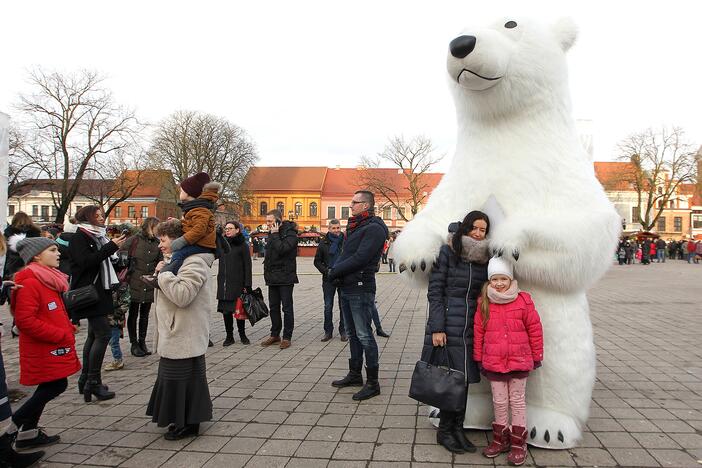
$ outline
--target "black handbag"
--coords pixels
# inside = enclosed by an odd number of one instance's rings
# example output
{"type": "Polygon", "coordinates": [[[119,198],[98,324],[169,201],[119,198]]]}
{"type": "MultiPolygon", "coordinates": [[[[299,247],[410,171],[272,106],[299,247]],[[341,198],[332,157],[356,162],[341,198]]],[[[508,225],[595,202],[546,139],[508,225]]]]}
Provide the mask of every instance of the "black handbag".
{"type": "Polygon", "coordinates": [[[440,366],[434,364],[434,356],[437,346],[432,349],[428,362],[418,361],[415,365],[409,392],[409,397],[425,404],[436,407],[442,410],[457,412],[462,410],[466,404],[466,385],[464,372],[453,368],[450,359],[450,355],[444,345],[443,350],[446,356],[448,368],[440,366]]]}
{"type": "Polygon", "coordinates": [[[70,315],[75,311],[86,308],[96,304],[99,302],[99,294],[95,284],[99,276],[99,271],[93,282],[89,285],[64,292],[62,296],[65,308],[70,315]]]}
{"type": "Polygon", "coordinates": [[[241,295],[242,302],[246,313],[252,326],[257,322],[264,318],[268,317],[269,311],[263,297],[263,294],[260,288],[257,288],[241,295]]]}

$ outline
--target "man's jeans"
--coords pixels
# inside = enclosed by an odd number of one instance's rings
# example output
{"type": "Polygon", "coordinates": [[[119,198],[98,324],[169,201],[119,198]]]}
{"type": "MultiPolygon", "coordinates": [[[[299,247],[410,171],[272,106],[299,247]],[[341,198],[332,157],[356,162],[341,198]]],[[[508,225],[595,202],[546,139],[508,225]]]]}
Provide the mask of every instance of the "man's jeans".
{"type": "Polygon", "coordinates": [[[121,361],[123,358],[123,356],[120,345],[120,341],[121,329],[118,327],[111,327],[111,338],[109,342],[111,349],[112,356],[115,361],[121,361]]]}
{"type": "Polygon", "coordinates": [[[662,263],[661,262],[665,263],[666,260],[665,251],[661,250],[658,250],[656,253],[658,263],[662,263]]]}
{"type": "Polygon", "coordinates": [[[283,330],[282,339],[291,340],[294,327],[293,292],[294,285],[269,286],[269,301],[271,325],[271,331],[270,335],[276,337],[280,337],[281,329],[283,330]],[[281,305],[282,304],[283,318],[281,321],[281,305]]]}
{"type": "Polygon", "coordinates": [[[333,314],[334,298],[338,290],[339,302],[339,334],[341,335],[345,334],[343,314],[341,310],[341,291],[329,281],[323,281],[322,285],[324,300],[324,331],[326,335],[331,335],[333,331],[333,314]]]}
{"type": "Polygon", "coordinates": [[[349,342],[351,356],[351,360],[362,363],[365,352],[366,367],[373,368],[378,368],[378,348],[371,328],[373,303],[375,294],[370,292],[348,293],[340,290],[341,311],[344,317],[344,322],[349,342]]]}

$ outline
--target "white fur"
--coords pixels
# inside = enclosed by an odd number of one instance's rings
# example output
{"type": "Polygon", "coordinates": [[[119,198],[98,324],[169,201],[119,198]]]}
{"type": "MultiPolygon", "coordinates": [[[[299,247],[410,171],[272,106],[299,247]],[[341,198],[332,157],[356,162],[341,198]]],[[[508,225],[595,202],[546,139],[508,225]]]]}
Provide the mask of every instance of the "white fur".
{"type": "MultiPolygon", "coordinates": [[[[544,331],[544,366],[533,372],[527,384],[528,430],[537,429],[529,444],[549,448],[569,448],[577,444],[587,418],[595,375],[595,355],[586,292],[608,269],[620,230],[620,219],[595,177],[592,165],[580,144],[571,115],[565,53],[575,40],[577,30],[570,20],[562,20],[550,26],[523,19],[507,18],[486,28],[466,30],[463,34],[477,37],[474,51],[461,60],[448,55],[447,66],[458,119],[457,150],[450,168],[432,195],[427,205],[403,231],[394,244],[395,263],[408,267],[402,276],[417,284],[426,284],[427,272],[418,267],[422,262],[431,266],[445,237],[448,224],[463,218],[468,211],[481,208],[492,194],[504,210],[506,216],[500,224],[491,226],[489,237],[492,248],[504,250],[507,259],[515,249],[520,255],[513,268],[522,289],[531,293],[542,320],[544,331]],[[502,77],[487,84],[473,74],[461,72],[465,68],[487,77],[502,77]],[[517,28],[507,29],[503,25],[509,20],[517,21],[517,28]],[[559,430],[564,440],[558,441],[559,430]]],[[[468,399],[466,427],[488,428],[492,420],[492,407],[487,383],[472,386],[468,399]]]]}
{"type": "Polygon", "coordinates": [[[14,234],[10,236],[7,240],[7,245],[8,249],[14,252],[17,252],[17,244],[22,240],[26,238],[26,234],[24,233],[17,233],[19,234],[14,234]]]}

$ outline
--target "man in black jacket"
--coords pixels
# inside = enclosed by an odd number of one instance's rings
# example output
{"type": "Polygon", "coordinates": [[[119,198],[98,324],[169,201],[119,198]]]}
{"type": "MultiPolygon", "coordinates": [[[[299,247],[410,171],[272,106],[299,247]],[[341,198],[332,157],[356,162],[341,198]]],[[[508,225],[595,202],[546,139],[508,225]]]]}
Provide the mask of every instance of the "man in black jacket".
{"type": "Polygon", "coordinates": [[[341,292],[341,309],[344,316],[344,323],[349,338],[351,357],[349,361],[349,373],[345,378],[332,382],[333,387],[363,386],[361,371],[365,353],[367,381],[362,389],[353,395],[353,399],[358,401],[367,399],[380,394],[378,379],[378,348],[371,329],[373,303],[376,290],[375,276],[385,240],[388,236],[388,230],[382,219],[374,215],[374,197],[371,192],[362,190],[355,193],[351,202],[351,210],[352,216],[348,221],[346,238],[342,252],[334,267],[328,271],[328,279],[339,285],[341,292]]]}
{"type": "Polygon", "coordinates": [[[286,349],[290,347],[294,325],[293,292],[294,284],[299,282],[296,273],[296,263],[298,236],[295,223],[288,221],[282,221],[282,214],[277,210],[272,210],[266,214],[266,223],[269,229],[269,233],[266,253],[264,261],[264,280],[268,287],[271,324],[271,335],[260,344],[265,347],[280,342],[279,349],[286,349]],[[283,313],[283,320],[281,320],[281,302],[283,313]],[[280,336],[281,328],[283,333],[282,340],[280,336]]]}
{"type": "MultiPolygon", "coordinates": [[[[338,288],[327,277],[328,270],[333,267],[342,250],[344,239],[339,220],[333,219],[329,221],[329,229],[327,233],[321,241],[316,252],[314,263],[315,267],[322,273],[322,286],[324,301],[324,330],[325,334],[321,341],[325,342],[332,339],[333,325],[333,310],[334,298],[338,288]]],[[[339,334],[342,341],[347,341],[347,337],[344,329],[344,321],[340,302],[339,334]]]]}

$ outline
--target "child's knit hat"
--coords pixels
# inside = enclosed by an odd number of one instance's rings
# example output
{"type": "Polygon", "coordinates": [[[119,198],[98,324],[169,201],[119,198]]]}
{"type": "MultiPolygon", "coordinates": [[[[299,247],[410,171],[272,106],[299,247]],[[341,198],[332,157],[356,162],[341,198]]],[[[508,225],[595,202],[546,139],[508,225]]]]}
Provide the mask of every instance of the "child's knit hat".
{"type": "Polygon", "coordinates": [[[210,182],[210,177],[206,172],[201,172],[194,175],[183,180],[180,185],[183,190],[190,196],[194,198],[198,197],[202,194],[203,188],[206,184],[210,182]]]}
{"type": "Polygon", "coordinates": [[[57,245],[55,241],[46,237],[34,237],[30,238],[25,238],[18,242],[17,247],[18,252],[25,264],[29,264],[33,257],[40,254],[42,252],[53,245],[57,245]]]}
{"type": "Polygon", "coordinates": [[[500,274],[504,275],[508,277],[512,280],[514,279],[513,272],[513,268],[511,263],[501,257],[493,257],[489,260],[488,267],[488,279],[495,275],[500,274]]]}

